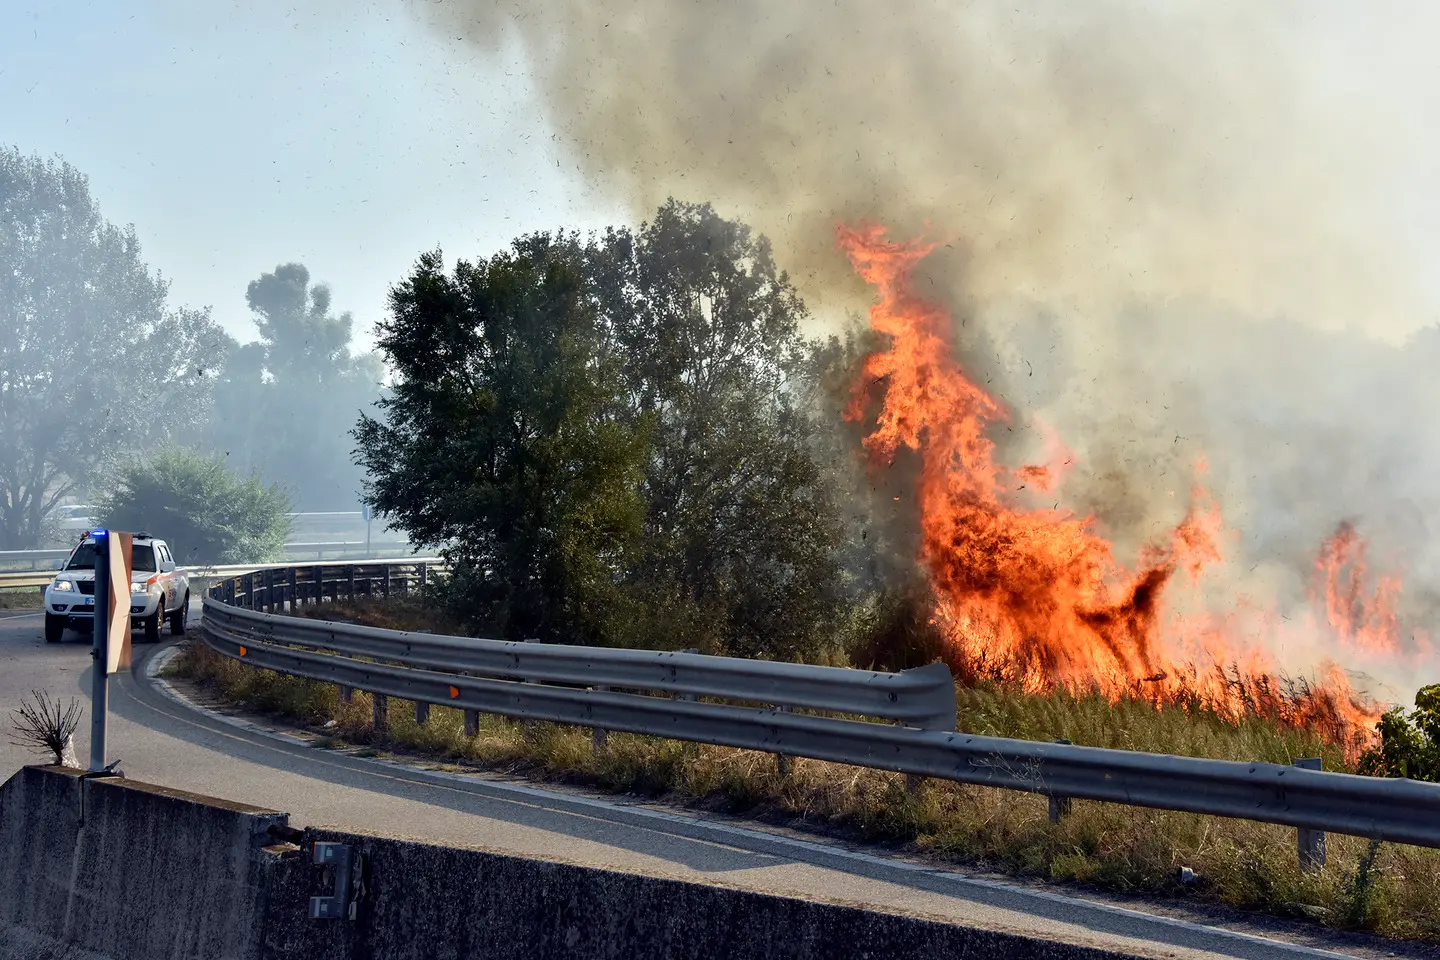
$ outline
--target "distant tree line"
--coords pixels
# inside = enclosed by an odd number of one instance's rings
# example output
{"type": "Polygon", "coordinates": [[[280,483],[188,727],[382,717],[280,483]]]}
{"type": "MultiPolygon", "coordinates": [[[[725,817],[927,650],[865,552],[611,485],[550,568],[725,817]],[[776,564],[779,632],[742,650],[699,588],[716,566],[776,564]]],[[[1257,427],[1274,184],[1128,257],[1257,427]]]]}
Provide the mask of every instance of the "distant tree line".
{"type": "Polygon", "coordinates": [[[119,228],[103,218],[83,175],[69,164],[0,148],[0,549],[25,549],[59,542],[53,519],[57,505],[74,497],[103,504],[110,516],[158,528],[176,517],[148,512],[163,478],[211,492],[215,501],[193,502],[185,487],[172,488],[170,500],[188,503],[197,524],[234,507],[236,492],[258,483],[252,507],[264,502],[278,525],[256,534],[226,523],[191,545],[172,532],[180,551],[199,550],[198,561],[268,559],[253,552],[275,541],[288,510],[358,509],[361,474],[352,462],[350,430],[381,395],[382,365],[374,354],[354,354],[351,315],[333,311],[330,291],[298,263],[284,263],[250,283],[244,295],[256,321],[258,339],[239,344],[204,311],[170,306],[167,283],[144,262],[134,227],[119,228]],[[136,492],[131,501],[117,499],[124,490],[136,492]]]}

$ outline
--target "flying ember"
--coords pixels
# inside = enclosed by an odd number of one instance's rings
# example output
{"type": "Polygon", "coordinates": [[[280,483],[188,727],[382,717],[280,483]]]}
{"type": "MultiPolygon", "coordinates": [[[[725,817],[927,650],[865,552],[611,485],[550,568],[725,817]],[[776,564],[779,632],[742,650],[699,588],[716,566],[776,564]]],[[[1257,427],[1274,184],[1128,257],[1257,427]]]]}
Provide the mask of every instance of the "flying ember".
{"type": "MultiPolygon", "coordinates": [[[[1327,663],[1313,681],[1287,681],[1269,654],[1266,633],[1279,631],[1278,617],[1235,607],[1229,614],[1182,612],[1175,592],[1195,584],[1205,568],[1222,562],[1227,539],[1218,505],[1201,482],[1191,487],[1188,512],[1164,541],[1146,547],[1132,568],[1122,563],[1092,517],[1077,516],[1061,507],[1029,507],[1022,491],[1055,489],[1073,459],[1058,438],[1044,429],[1048,463],[1009,468],[999,463],[989,430],[1010,416],[1005,407],[964,373],[954,354],[952,319],[939,305],[916,296],[909,283],[911,271],[934,245],[889,242],[882,227],[838,227],[838,242],[861,277],[876,289],[871,326],[889,339],[888,347],[866,357],[846,416],[862,422],[879,407],[863,445],[877,470],[903,455],[918,457],[919,559],[933,588],[936,624],[949,640],[951,665],[962,678],[1008,681],[1034,692],[1064,689],[1212,709],[1236,718],[1250,711],[1316,730],[1353,753],[1369,744],[1382,708],[1355,694],[1345,671],[1327,663]]],[[[1317,629],[1326,629],[1349,647],[1376,652],[1397,650],[1395,604],[1400,581],[1383,577],[1373,596],[1366,593],[1364,543],[1347,525],[1325,544],[1317,561],[1317,629]]]]}

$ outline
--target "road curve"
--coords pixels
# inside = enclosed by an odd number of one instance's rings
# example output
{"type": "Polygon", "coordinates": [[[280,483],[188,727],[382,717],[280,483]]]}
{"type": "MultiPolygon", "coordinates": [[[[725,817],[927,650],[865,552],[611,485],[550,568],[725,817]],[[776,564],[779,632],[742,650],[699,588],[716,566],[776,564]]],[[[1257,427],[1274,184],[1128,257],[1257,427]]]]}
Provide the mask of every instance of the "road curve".
{"type": "MultiPolygon", "coordinates": [[[[146,674],[153,658],[167,648],[139,647],[132,673],[112,679],[109,757],[134,779],[286,811],[297,825],[320,825],[523,855],[936,917],[956,922],[1118,950],[1145,957],[1210,958],[1329,957],[1436,957],[1440,952],[1371,938],[1326,933],[1282,922],[1204,917],[1161,906],[1103,902],[950,871],[789,832],[755,829],[735,820],[700,816],[652,805],[568,790],[544,789],[501,778],[448,774],[321,750],[279,732],[196,709],[146,674]]],[[[89,645],[77,634],[58,646],[44,644],[39,614],[0,613],[0,704],[7,712],[31,689],[80,699],[87,713],[76,743],[80,758],[88,757],[89,645]]],[[[0,778],[36,759],[7,740],[0,744],[0,778]]]]}

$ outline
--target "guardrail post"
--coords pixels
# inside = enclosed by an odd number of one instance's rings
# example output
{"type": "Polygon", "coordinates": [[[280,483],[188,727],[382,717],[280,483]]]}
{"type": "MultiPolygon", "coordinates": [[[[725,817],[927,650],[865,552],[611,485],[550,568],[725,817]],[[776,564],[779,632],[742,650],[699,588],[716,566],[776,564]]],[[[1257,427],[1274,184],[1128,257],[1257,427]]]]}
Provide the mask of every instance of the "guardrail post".
{"type": "Polygon", "coordinates": [[[479,727],[480,714],[478,710],[468,709],[464,709],[464,724],[465,736],[472,738],[478,735],[479,727]]]}
{"type": "Polygon", "coordinates": [[[353,688],[345,685],[339,685],[339,698],[342,703],[348,703],[351,701],[353,694],[353,688]]]}
{"type": "Polygon", "coordinates": [[[355,568],[352,563],[348,568],[348,600],[353,603],[355,600],[355,589],[356,583],[355,572],[355,568]]]}
{"type": "MultiPolygon", "coordinates": [[[[1297,854],[1300,868],[1308,873],[1323,869],[1326,863],[1326,835],[1324,831],[1302,828],[1297,828],[1297,854]]],[[[1322,758],[1296,758],[1292,765],[1298,768],[1318,771],[1323,769],[1322,758]]]]}
{"type": "MultiPolygon", "coordinates": [[[[605,728],[592,727],[592,752],[596,754],[602,753],[605,749],[608,743],[608,732],[605,728]]],[[[610,689],[608,686],[598,686],[593,688],[595,691],[604,692],[610,689]]]]}
{"type": "MultiPolygon", "coordinates": [[[[1063,818],[1071,812],[1072,806],[1072,798],[1063,796],[1048,795],[1049,809],[1049,818],[1052,823],[1058,824],[1063,818]]],[[[1058,739],[1055,743],[1070,746],[1071,742],[1067,739],[1058,739]]]]}
{"type": "Polygon", "coordinates": [[[382,581],[382,591],[384,599],[388,600],[390,596],[391,580],[391,567],[388,563],[383,566],[382,581]]]}
{"type": "Polygon", "coordinates": [[[275,572],[272,568],[265,571],[265,582],[266,608],[268,612],[274,613],[276,609],[275,586],[275,572]]]}
{"type": "Polygon", "coordinates": [[[419,566],[419,574],[420,590],[422,597],[427,588],[428,578],[428,571],[429,565],[422,562],[419,566]]]}
{"type": "Polygon", "coordinates": [[[292,613],[296,611],[298,600],[298,578],[296,569],[292,566],[288,572],[289,598],[289,609],[292,613]]]}
{"type": "MultiPolygon", "coordinates": [[[[789,756],[781,753],[776,753],[775,756],[778,774],[782,777],[788,777],[791,768],[789,756]]],[[[793,712],[793,708],[788,705],[777,705],[777,711],[784,713],[789,713],[793,712]]]]}
{"type": "Polygon", "coordinates": [[[388,725],[388,695],[375,693],[372,696],[373,707],[372,724],[377,733],[385,731],[388,725]]]}
{"type": "Polygon", "coordinates": [[[314,604],[318,606],[324,602],[324,574],[323,567],[318,564],[313,568],[314,574],[315,587],[314,604]]]}
{"type": "Polygon", "coordinates": [[[416,701],[415,704],[414,714],[416,724],[422,726],[428,721],[430,710],[430,703],[416,701]]]}

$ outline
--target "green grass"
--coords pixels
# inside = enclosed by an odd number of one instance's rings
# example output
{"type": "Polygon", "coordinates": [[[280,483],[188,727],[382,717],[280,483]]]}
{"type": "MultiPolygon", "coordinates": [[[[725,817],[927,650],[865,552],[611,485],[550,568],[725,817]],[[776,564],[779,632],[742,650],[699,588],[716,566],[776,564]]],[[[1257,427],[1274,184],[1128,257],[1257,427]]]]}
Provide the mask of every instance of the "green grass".
{"type": "MultiPolygon", "coordinates": [[[[909,793],[902,775],[805,759],[792,760],[785,776],[769,754],[615,733],[597,755],[588,729],[483,716],[477,735],[466,737],[461,711],[435,706],[423,727],[414,722],[413,704],[391,699],[386,730],[373,729],[371,698],[361,692],[342,704],[335,687],[240,665],[196,643],[178,656],[171,669],[230,701],[312,725],[336,722],[323,730],[329,747],[344,744],[650,797],[912,850],[921,854],[1033,878],[1087,883],[1115,891],[1207,900],[1396,937],[1440,942],[1440,914],[1432,891],[1440,888],[1440,851],[1402,846],[1331,834],[1327,869],[1311,874],[1298,869],[1294,829],[1242,821],[1082,801],[1058,824],[1051,824],[1043,797],[938,781],[909,793]],[[1202,879],[1198,885],[1181,887],[1174,878],[1180,866],[1190,866],[1202,879]]],[[[1343,757],[1311,734],[1258,720],[1231,722],[1222,717],[1091,697],[1029,695],[1001,688],[958,689],[958,727],[967,732],[1226,759],[1288,762],[1295,757],[1322,755],[1328,769],[1345,769],[1343,757]]],[[[425,628],[392,605],[381,615],[363,605],[322,609],[325,617],[425,628]]]]}

